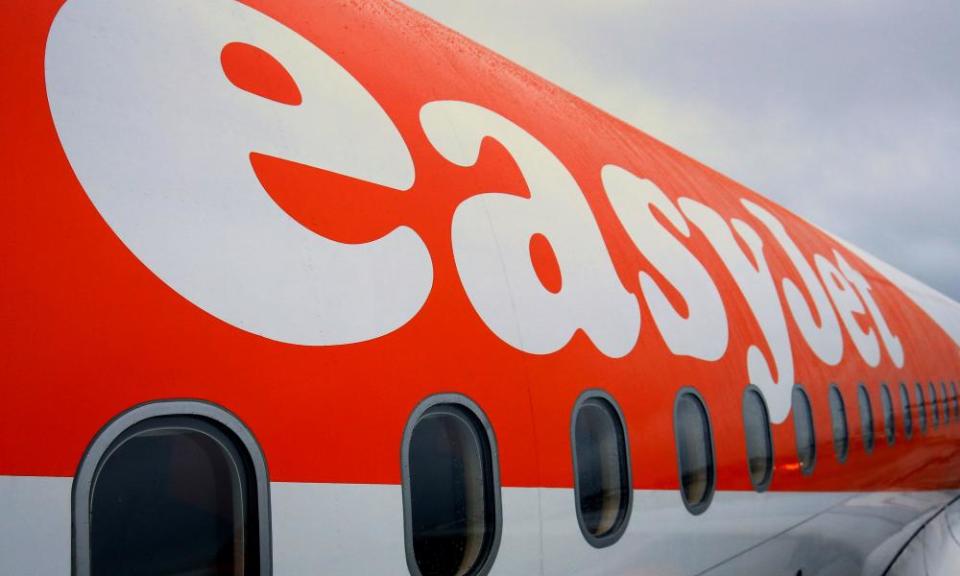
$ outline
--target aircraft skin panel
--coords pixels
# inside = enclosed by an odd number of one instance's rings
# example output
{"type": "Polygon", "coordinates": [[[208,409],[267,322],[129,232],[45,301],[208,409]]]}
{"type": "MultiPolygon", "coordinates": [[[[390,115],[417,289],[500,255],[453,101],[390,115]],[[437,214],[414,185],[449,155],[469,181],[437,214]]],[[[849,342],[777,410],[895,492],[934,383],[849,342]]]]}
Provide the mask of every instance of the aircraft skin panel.
{"type": "Polygon", "coordinates": [[[769,200],[401,4],[392,2],[43,0],[0,4],[0,33],[13,48],[5,70],[0,247],[0,547],[0,573],[62,574],[71,568],[71,487],[97,434],[132,409],[178,398],[217,406],[247,428],[264,456],[273,498],[274,565],[278,575],[324,571],[405,573],[402,455],[412,415],[429,399],[454,393],[478,408],[489,429],[502,493],[502,537],[491,573],[625,573],[640,565],[655,573],[694,574],[736,561],[803,574],[831,573],[830,556],[880,574],[915,523],[939,511],[960,488],[960,420],[953,385],[960,385],[960,325],[956,303],[826,233],[769,200]],[[594,549],[577,522],[571,421],[579,399],[590,389],[611,399],[622,416],[633,501],[626,532],[618,543],[594,549]],[[682,500],[675,424],[679,394],[695,392],[708,415],[716,494],[702,509],[690,510],[682,500]],[[769,414],[772,476],[759,493],[749,478],[743,406],[747,389],[759,391],[769,414]],[[809,399],[816,457],[804,467],[797,446],[796,389],[809,399]],[[831,385],[846,402],[848,440],[843,458],[834,455],[831,385]],[[884,384],[892,394],[893,443],[885,441],[884,384]],[[872,442],[861,425],[862,396],[872,411],[872,442]],[[923,390],[924,430],[915,390],[923,390]]]}

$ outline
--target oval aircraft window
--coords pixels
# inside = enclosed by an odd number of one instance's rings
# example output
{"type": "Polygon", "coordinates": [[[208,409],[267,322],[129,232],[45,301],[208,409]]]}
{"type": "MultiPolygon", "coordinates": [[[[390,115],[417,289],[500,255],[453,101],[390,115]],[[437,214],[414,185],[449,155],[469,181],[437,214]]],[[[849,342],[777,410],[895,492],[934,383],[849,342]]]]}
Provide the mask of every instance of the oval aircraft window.
{"type": "Polygon", "coordinates": [[[114,416],[91,440],[73,479],[72,524],[72,576],[159,575],[270,576],[272,569],[270,524],[269,483],[265,459],[250,430],[232,414],[211,403],[186,400],[169,400],[144,403],[114,416]]]}
{"type": "Polygon", "coordinates": [[[944,424],[948,424],[950,421],[950,397],[948,394],[946,385],[945,381],[940,383],[941,389],[941,394],[943,410],[943,420],[944,424]]]}
{"type": "Polygon", "coordinates": [[[956,383],[952,381],[951,386],[952,395],[951,396],[953,408],[954,416],[955,419],[960,419],[960,400],[958,400],[958,395],[957,390],[956,383]]]}
{"type": "Polygon", "coordinates": [[[915,384],[915,393],[917,408],[917,417],[919,430],[925,434],[927,431],[927,418],[925,400],[922,386],[919,382],[915,384]]]}
{"type": "Polygon", "coordinates": [[[602,392],[590,391],[581,396],[574,408],[572,437],[577,515],[581,530],[589,543],[596,547],[608,546],[616,541],[624,533],[631,508],[632,492],[626,435],[623,418],[612,398],[602,392]]]}
{"type": "Polygon", "coordinates": [[[864,449],[868,454],[873,452],[874,444],[874,426],[872,408],[868,391],[862,383],[858,389],[858,401],[861,423],[861,429],[864,449]]]}
{"type": "Polygon", "coordinates": [[[816,459],[816,443],[810,403],[806,393],[798,384],[792,391],[792,407],[794,420],[797,454],[801,471],[805,474],[812,473],[816,459]]]}
{"type": "Polygon", "coordinates": [[[689,388],[679,393],[675,406],[675,430],[678,458],[681,493],[684,504],[691,513],[700,514],[708,508],[713,495],[715,482],[715,463],[714,459],[711,428],[706,408],[698,393],[689,388]]]}
{"type": "Polygon", "coordinates": [[[899,387],[900,397],[902,408],[902,412],[904,432],[905,437],[909,440],[912,436],[913,430],[913,424],[910,399],[908,390],[905,384],[901,383],[899,387]]]}
{"type": "Polygon", "coordinates": [[[930,397],[930,409],[932,424],[935,429],[939,427],[940,421],[939,405],[937,395],[936,387],[932,382],[928,382],[928,389],[930,397]]]}
{"type": "Polygon", "coordinates": [[[255,573],[250,495],[252,489],[251,470],[227,434],[204,420],[188,417],[158,417],[133,427],[116,440],[101,461],[92,485],[90,516],[90,574],[108,576],[120,574],[200,574],[241,576],[255,573]]]}
{"type": "Polygon", "coordinates": [[[829,399],[833,436],[833,442],[835,455],[838,461],[843,462],[846,460],[849,442],[847,420],[844,402],[841,394],[838,388],[833,384],[829,390],[829,399]]]}
{"type": "Polygon", "coordinates": [[[499,542],[499,489],[494,445],[490,429],[476,407],[465,398],[453,395],[438,395],[419,405],[408,425],[404,445],[404,504],[408,567],[415,576],[472,576],[485,573],[489,570],[499,542]]]}
{"type": "Polygon", "coordinates": [[[744,392],[743,403],[743,413],[749,475],[754,488],[759,492],[766,490],[772,477],[773,465],[773,454],[768,412],[765,402],[758,389],[750,387],[744,392]]]}
{"type": "Polygon", "coordinates": [[[892,445],[895,441],[895,418],[892,397],[887,384],[881,384],[881,398],[884,420],[883,425],[887,445],[892,445]]]}

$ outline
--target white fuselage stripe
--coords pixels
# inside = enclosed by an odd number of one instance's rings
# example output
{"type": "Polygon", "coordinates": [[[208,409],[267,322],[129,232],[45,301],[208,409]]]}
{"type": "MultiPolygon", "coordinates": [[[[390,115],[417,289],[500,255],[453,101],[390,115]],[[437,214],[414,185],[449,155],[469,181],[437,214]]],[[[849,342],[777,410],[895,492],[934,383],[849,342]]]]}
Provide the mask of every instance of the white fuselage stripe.
{"type": "MultiPolygon", "coordinates": [[[[856,513],[866,534],[879,528],[868,525],[874,520],[891,530],[943,507],[955,493],[948,492],[856,493],[719,491],[708,510],[699,516],[690,515],[674,490],[636,490],[629,525],[623,537],[609,548],[595,549],[585,541],[577,522],[573,489],[506,488],[502,489],[503,537],[491,574],[632,574],[638,566],[657,574],[697,574],[793,528],[826,511],[856,513]]],[[[406,574],[401,491],[400,485],[321,484],[274,482],[271,486],[274,573],[279,576],[326,574],[406,574]]],[[[70,573],[72,478],[0,476],[0,574],[65,575],[70,573]]]]}

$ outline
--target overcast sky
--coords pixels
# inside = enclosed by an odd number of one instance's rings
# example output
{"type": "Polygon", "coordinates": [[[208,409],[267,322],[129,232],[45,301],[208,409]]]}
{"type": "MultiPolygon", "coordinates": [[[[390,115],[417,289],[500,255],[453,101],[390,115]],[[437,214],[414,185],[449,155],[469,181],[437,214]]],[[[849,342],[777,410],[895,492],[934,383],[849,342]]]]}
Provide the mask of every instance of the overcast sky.
{"type": "Polygon", "coordinates": [[[754,0],[549,0],[407,0],[408,4],[751,188],[960,301],[960,0],[787,0],[762,2],[754,0]]]}

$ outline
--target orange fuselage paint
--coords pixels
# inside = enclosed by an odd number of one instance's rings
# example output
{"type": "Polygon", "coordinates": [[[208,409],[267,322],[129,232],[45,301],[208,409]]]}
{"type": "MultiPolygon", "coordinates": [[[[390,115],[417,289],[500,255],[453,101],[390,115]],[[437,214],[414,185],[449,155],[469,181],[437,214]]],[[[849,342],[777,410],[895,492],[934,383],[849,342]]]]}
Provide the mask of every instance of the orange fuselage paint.
{"type": "MultiPolygon", "coordinates": [[[[232,411],[257,435],[274,481],[376,484],[400,484],[400,443],[411,410],[426,396],[444,391],[465,394],[484,409],[496,434],[504,486],[572,487],[570,416],[576,398],[587,388],[601,388],[616,398],[626,417],[635,489],[675,489],[678,485],[673,425],[674,395],[685,385],[697,388],[710,411],[717,461],[717,490],[750,490],[742,416],[748,349],[756,345],[772,367],[770,348],[741,289],[701,229],[689,224],[690,235],[673,235],[705,267],[720,294],[729,326],[729,343],[716,361],[674,354],[666,344],[637,277],[647,273],[681,316],[688,313],[682,296],[632,241],[606,194],[600,170],[611,163],[655,184],[670,200],[693,199],[730,221],[743,220],[759,235],[787,324],[796,383],[802,383],[811,400],[819,454],[814,474],[805,477],[797,465],[792,415],[772,428],[775,462],[771,491],[858,491],[956,488],[960,470],[948,457],[960,451],[957,420],[903,440],[898,385],[958,380],[960,361],[957,345],[931,318],[869,265],[820,230],[755,193],[401,5],[376,2],[331,3],[250,1],[245,3],[295,31],[339,63],[376,99],[400,132],[416,169],[411,189],[397,190],[250,150],[250,167],[276,205],[306,229],[344,244],[367,242],[403,225],[416,232],[428,249],[434,275],[428,298],[416,314],[399,328],[368,341],[328,346],[289,344],[255,334],[217,318],[164,284],[118,237],[91,202],[63,149],[49,109],[44,73],[45,41],[61,2],[38,2],[30,11],[13,2],[0,8],[0,33],[18,49],[5,66],[3,154],[5,226],[0,227],[3,279],[0,283],[0,390],[0,475],[72,476],[93,436],[115,415],[135,405],[157,399],[192,398],[214,402],[232,411]],[[602,235],[620,283],[639,303],[641,322],[635,345],[622,357],[607,356],[580,330],[558,351],[535,355],[505,343],[479,316],[460,279],[450,226],[460,203],[491,191],[529,199],[530,189],[509,149],[492,137],[483,141],[476,164],[465,167],[446,160],[426,137],[420,111],[428,102],[452,100],[474,103],[505,117],[541,142],[576,180],[602,235]],[[878,365],[865,363],[846,329],[842,329],[843,358],[829,366],[812,351],[790,313],[781,286],[785,278],[799,286],[809,309],[814,305],[793,262],[741,200],[757,204],[777,218],[808,261],[837,252],[864,277],[887,325],[902,345],[903,366],[897,367],[881,341],[878,365]],[[846,401],[851,442],[846,464],[833,459],[828,391],[836,382],[846,401]],[[855,394],[861,381],[870,389],[878,447],[869,455],[862,449],[855,394]],[[884,445],[880,385],[890,384],[897,413],[898,442],[884,445]]],[[[237,87],[294,107],[300,104],[300,92],[268,51],[239,44],[223,48],[224,75],[237,87]]],[[[560,293],[567,285],[547,238],[532,236],[526,249],[547,292],[560,293]]],[[[853,316],[862,332],[880,335],[877,319],[866,310],[853,316]]]]}

